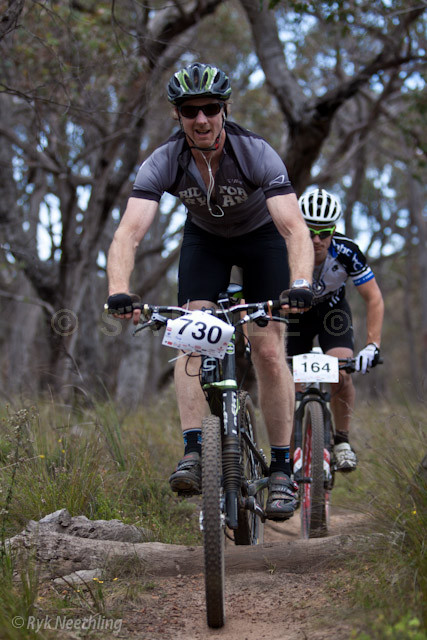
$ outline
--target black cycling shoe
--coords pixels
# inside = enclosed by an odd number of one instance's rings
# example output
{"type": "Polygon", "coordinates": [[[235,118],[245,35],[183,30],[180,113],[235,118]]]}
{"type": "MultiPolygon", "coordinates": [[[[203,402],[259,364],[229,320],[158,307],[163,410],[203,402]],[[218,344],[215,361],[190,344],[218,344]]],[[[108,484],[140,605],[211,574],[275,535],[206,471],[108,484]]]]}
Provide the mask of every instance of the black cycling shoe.
{"type": "Polygon", "coordinates": [[[169,481],[172,491],[177,492],[180,494],[197,494],[201,493],[201,457],[199,453],[195,452],[190,452],[181,459],[172,475],[170,476],[169,481]]]}
{"type": "Polygon", "coordinates": [[[292,517],[297,507],[297,497],[298,485],[293,481],[283,472],[274,472],[270,475],[269,482],[269,492],[265,512],[267,519],[278,521],[283,521],[292,517]]]}

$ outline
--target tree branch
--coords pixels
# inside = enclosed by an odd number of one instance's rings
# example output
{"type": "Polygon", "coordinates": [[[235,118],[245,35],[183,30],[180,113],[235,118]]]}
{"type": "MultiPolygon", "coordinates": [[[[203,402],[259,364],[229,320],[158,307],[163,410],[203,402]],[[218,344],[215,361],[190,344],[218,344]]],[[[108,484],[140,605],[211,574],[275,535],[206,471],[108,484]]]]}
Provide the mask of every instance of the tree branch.
{"type": "Polygon", "coordinates": [[[47,302],[38,298],[16,294],[6,291],[0,289],[0,296],[6,298],[13,300],[17,302],[35,305],[39,306],[43,308],[50,314],[53,316],[55,312],[54,308],[47,302]]]}
{"type": "Polygon", "coordinates": [[[302,108],[306,101],[303,92],[296,79],[288,68],[283,51],[283,45],[279,38],[275,14],[265,6],[261,9],[261,4],[259,0],[240,0],[248,18],[251,28],[257,55],[266,77],[266,80],[278,102],[290,126],[300,120],[302,108]]]}
{"type": "Polygon", "coordinates": [[[0,19],[0,40],[4,38],[7,34],[11,32],[17,28],[17,23],[23,9],[26,0],[9,0],[9,5],[6,11],[1,14],[0,19]]]}

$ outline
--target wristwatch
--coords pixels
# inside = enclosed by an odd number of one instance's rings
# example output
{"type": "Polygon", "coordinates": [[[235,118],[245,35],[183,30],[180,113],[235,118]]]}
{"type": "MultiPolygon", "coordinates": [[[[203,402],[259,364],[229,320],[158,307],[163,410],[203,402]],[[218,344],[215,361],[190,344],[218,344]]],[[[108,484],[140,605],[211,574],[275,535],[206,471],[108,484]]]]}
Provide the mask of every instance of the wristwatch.
{"type": "Polygon", "coordinates": [[[291,284],[291,288],[306,288],[311,290],[311,284],[305,279],[300,278],[302,279],[297,279],[291,284]]]}

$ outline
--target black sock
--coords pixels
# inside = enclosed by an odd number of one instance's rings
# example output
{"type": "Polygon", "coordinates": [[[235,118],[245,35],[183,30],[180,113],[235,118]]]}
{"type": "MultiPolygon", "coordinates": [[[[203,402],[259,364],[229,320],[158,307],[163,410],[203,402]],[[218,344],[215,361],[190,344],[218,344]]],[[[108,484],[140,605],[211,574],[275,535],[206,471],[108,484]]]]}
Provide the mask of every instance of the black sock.
{"type": "Polygon", "coordinates": [[[290,476],[291,472],[290,461],[290,446],[282,447],[271,446],[271,453],[270,474],[276,472],[282,472],[289,476],[290,476]]]}
{"type": "Polygon", "coordinates": [[[201,429],[190,429],[183,432],[184,444],[185,448],[184,451],[184,455],[193,452],[201,453],[202,432],[201,429]]]}
{"type": "Polygon", "coordinates": [[[349,433],[344,431],[341,431],[337,430],[335,434],[334,441],[335,445],[343,443],[348,443],[349,441],[349,433]]]}

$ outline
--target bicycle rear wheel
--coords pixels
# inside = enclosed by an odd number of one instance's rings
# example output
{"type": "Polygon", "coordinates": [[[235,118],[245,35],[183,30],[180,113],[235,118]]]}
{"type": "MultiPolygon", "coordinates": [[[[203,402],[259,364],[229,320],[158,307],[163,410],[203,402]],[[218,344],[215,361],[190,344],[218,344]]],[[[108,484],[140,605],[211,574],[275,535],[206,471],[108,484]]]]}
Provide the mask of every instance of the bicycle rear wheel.
{"type": "Polygon", "coordinates": [[[222,511],[223,507],[221,479],[222,475],[221,434],[221,425],[220,420],[217,416],[211,415],[202,421],[202,497],[205,580],[207,622],[209,627],[219,628],[223,626],[225,622],[224,592],[225,588],[224,541],[225,518],[222,511]]]}
{"type": "MultiPolygon", "coordinates": [[[[261,464],[255,457],[248,443],[249,440],[255,444],[257,441],[255,412],[252,401],[247,392],[241,392],[239,399],[239,412],[238,416],[239,432],[239,438],[241,457],[242,481],[242,498],[247,500],[248,494],[248,485],[263,477],[263,472],[261,464]]],[[[238,519],[238,529],[234,531],[234,540],[236,545],[255,545],[263,542],[264,528],[264,524],[260,517],[254,512],[246,508],[241,504],[239,508],[238,519]]],[[[255,494],[254,498],[261,507],[264,508],[266,490],[262,489],[255,494]]]]}
{"type": "Polygon", "coordinates": [[[325,536],[327,532],[324,473],[323,465],[324,445],[324,420],[322,407],[319,402],[309,401],[305,407],[303,422],[303,453],[302,472],[304,477],[311,477],[312,481],[301,485],[301,525],[302,537],[306,539],[325,536]]]}

